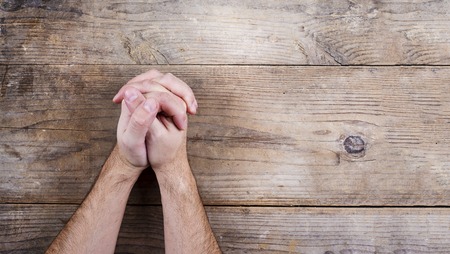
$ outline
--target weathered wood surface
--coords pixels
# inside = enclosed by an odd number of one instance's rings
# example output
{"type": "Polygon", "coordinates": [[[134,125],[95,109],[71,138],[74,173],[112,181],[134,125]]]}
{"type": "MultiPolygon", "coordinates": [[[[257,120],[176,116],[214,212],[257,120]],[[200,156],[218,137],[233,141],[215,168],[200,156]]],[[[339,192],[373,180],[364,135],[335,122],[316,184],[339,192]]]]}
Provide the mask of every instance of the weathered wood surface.
{"type": "MultiPolygon", "coordinates": [[[[224,253],[265,253],[352,254],[371,253],[388,254],[425,253],[434,254],[450,252],[449,224],[450,220],[450,209],[428,208],[424,209],[348,208],[304,208],[206,207],[207,212],[214,232],[224,253]]],[[[42,253],[76,209],[75,205],[0,205],[1,228],[4,233],[0,235],[0,253],[42,253]]],[[[163,237],[162,210],[157,206],[131,206],[127,209],[119,236],[116,253],[163,253],[164,244],[163,237]]]]}
{"type": "MultiPolygon", "coordinates": [[[[44,251],[69,219],[78,206],[74,205],[0,205],[1,232],[0,237],[0,253],[4,254],[19,253],[23,254],[28,253],[32,254],[39,253],[44,253],[44,251]]],[[[164,253],[163,225],[162,210],[160,207],[128,207],[122,226],[116,249],[116,253],[164,253]]]]}
{"type": "Polygon", "coordinates": [[[0,6],[0,63],[19,64],[234,64],[258,64],[373,65],[409,64],[442,65],[450,64],[450,2],[437,0],[388,1],[351,1],[343,0],[322,2],[313,0],[301,1],[251,1],[205,0],[187,1],[94,1],[90,0],[74,1],[7,0],[0,6]]]}
{"type": "MultiPolygon", "coordinates": [[[[189,141],[189,156],[204,202],[210,205],[349,205],[448,205],[450,201],[450,92],[450,67],[270,67],[220,66],[167,66],[158,68],[163,72],[171,71],[191,85],[199,101],[199,114],[190,118],[189,141]],[[347,152],[344,141],[349,136],[359,137],[365,142],[365,146],[346,147],[352,153],[347,152]]],[[[112,96],[129,78],[150,68],[146,66],[9,66],[1,88],[0,141],[0,202],[25,203],[80,203],[115,142],[115,128],[120,108],[111,103],[112,96]]],[[[137,204],[157,204],[159,197],[154,178],[149,172],[135,189],[129,202],[137,204]]]]}

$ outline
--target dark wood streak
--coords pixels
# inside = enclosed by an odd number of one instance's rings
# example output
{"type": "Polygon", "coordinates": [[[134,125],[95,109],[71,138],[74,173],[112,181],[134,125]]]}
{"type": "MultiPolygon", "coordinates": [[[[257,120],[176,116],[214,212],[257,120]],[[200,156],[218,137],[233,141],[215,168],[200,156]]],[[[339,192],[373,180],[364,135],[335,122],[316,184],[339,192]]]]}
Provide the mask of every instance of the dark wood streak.
{"type": "Polygon", "coordinates": [[[1,84],[0,89],[0,97],[4,97],[6,94],[6,89],[7,89],[5,81],[6,81],[6,77],[8,72],[8,66],[6,65],[7,66],[0,65],[0,70],[4,69],[4,74],[2,76],[2,80],[0,84],[1,84]]]}
{"type": "Polygon", "coordinates": [[[17,11],[21,9],[30,8],[34,8],[46,10],[48,11],[59,12],[73,13],[79,16],[83,15],[82,11],[76,8],[72,7],[67,8],[65,7],[69,1],[53,1],[31,0],[2,0],[0,5],[0,9],[7,12],[13,12],[17,11]]]}
{"type": "Polygon", "coordinates": [[[24,1],[22,0],[2,0],[0,4],[0,10],[5,11],[15,11],[21,8],[23,4],[24,1]]]}

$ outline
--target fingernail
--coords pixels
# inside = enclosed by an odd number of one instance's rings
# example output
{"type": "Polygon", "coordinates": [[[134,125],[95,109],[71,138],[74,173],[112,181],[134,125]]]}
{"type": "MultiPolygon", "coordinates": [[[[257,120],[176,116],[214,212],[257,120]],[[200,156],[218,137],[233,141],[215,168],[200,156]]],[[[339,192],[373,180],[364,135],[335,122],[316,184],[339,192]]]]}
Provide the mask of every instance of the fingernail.
{"type": "Polygon", "coordinates": [[[144,109],[151,113],[152,111],[153,113],[154,107],[153,103],[149,101],[145,101],[144,105],[144,109]]]}
{"type": "Polygon", "coordinates": [[[127,90],[126,92],[125,90],[125,97],[126,101],[130,103],[134,101],[138,96],[134,91],[127,90]]]}

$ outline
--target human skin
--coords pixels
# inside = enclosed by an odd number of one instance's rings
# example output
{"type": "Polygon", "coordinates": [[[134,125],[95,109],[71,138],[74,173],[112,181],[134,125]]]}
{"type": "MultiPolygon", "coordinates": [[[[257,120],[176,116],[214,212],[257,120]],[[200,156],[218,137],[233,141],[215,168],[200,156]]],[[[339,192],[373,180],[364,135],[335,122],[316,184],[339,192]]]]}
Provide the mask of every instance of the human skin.
{"type": "MultiPolygon", "coordinates": [[[[182,130],[178,129],[170,117],[159,115],[152,124],[147,139],[148,147],[157,149],[148,149],[148,156],[151,166],[155,173],[159,184],[163,209],[165,249],[167,253],[221,253],[207,218],[197,187],[196,182],[189,165],[186,150],[186,130],[182,130]]],[[[141,94],[135,102],[128,104],[128,108],[132,111],[141,103],[146,100],[141,94]]]]}
{"type": "Polygon", "coordinates": [[[196,183],[188,162],[186,148],[187,111],[193,114],[197,109],[197,103],[191,89],[183,82],[170,74],[162,74],[153,70],[131,80],[118,92],[113,101],[122,105],[117,131],[117,144],[102,169],[97,180],[89,194],[45,253],[113,253],[114,251],[120,226],[131,189],[142,171],[149,166],[154,170],[160,187],[163,210],[166,253],[221,253],[210,226],[198,192],[196,183]]]}

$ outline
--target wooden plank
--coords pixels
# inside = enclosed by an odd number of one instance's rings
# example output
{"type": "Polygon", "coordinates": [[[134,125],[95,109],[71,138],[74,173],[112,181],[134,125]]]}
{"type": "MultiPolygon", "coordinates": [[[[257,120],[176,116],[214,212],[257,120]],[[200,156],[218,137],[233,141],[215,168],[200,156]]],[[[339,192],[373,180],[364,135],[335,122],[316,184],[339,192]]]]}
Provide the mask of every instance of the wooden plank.
{"type": "MultiPolygon", "coordinates": [[[[195,91],[200,107],[199,114],[190,118],[189,139],[189,156],[203,200],[209,205],[349,205],[447,205],[450,201],[450,140],[448,136],[450,128],[450,72],[448,67],[407,67],[377,68],[293,67],[198,66],[165,66],[161,71],[170,71],[188,82],[195,91]],[[344,146],[346,138],[350,136],[355,144],[344,146]]],[[[5,95],[0,98],[1,115],[0,156],[1,174],[0,181],[2,202],[80,203],[114,143],[114,131],[119,109],[109,101],[118,88],[130,77],[150,67],[138,66],[10,66],[5,83],[7,87],[5,95]]],[[[141,183],[132,195],[131,202],[137,204],[157,204],[159,198],[152,174],[143,177],[153,184],[141,183]]]]}
{"type": "MultiPolygon", "coordinates": [[[[450,209],[438,208],[395,208],[274,208],[264,207],[260,208],[250,207],[241,208],[235,207],[205,207],[214,232],[224,253],[300,253],[325,254],[338,253],[342,254],[353,253],[392,253],[396,254],[413,253],[450,253],[449,229],[450,217],[450,209]]],[[[0,205],[0,216],[2,223],[0,237],[0,253],[38,253],[44,250],[76,209],[74,205],[0,205]]],[[[119,236],[116,253],[163,253],[163,229],[161,208],[156,206],[129,206],[126,212],[119,236]]]]}
{"type": "MultiPolygon", "coordinates": [[[[0,191],[1,195],[0,202],[27,203],[80,203],[88,192],[96,178],[105,160],[114,146],[116,134],[112,131],[73,131],[69,130],[23,129],[0,128],[0,166],[1,170],[0,191]]],[[[160,203],[160,197],[155,175],[149,170],[143,174],[137,183],[133,191],[132,197],[132,203],[160,203]]]]}
{"type": "Polygon", "coordinates": [[[224,253],[304,253],[321,254],[380,253],[392,253],[396,254],[411,253],[448,253],[450,249],[449,233],[450,209],[384,209],[370,208],[366,209],[354,208],[347,209],[343,208],[314,208],[310,209],[298,208],[252,208],[226,208],[219,207],[207,209],[213,230],[224,253]]]}
{"type": "MultiPolygon", "coordinates": [[[[43,253],[48,246],[69,219],[78,206],[72,205],[6,205],[2,204],[0,207],[0,217],[2,222],[0,234],[0,253],[43,253]]],[[[122,226],[116,249],[116,253],[164,253],[164,244],[162,212],[161,207],[128,207],[122,226]]]]}
{"type": "Polygon", "coordinates": [[[1,48],[0,63],[21,64],[242,64],[379,65],[415,64],[426,65],[450,65],[450,28],[449,1],[426,1],[420,0],[408,1],[351,1],[341,0],[323,3],[314,0],[300,1],[252,1],[198,0],[187,3],[176,1],[148,1],[144,2],[127,0],[117,1],[25,1],[11,0],[0,11],[0,40],[1,48]]]}

